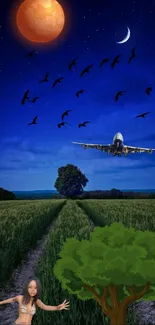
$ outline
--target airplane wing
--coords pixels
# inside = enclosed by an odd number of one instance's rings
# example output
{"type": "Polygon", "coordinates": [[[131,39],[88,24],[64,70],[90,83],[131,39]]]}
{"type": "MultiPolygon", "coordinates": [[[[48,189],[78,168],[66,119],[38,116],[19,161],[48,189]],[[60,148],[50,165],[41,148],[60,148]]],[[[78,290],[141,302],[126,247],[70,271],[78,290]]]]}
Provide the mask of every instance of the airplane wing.
{"type": "Polygon", "coordinates": [[[126,145],[124,145],[124,149],[127,149],[128,153],[137,153],[135,152],[144,153],[142,152],[152,153],[152,151],[155,151],[155,149],[148,148],[134,147],[126,145]]]}
{"type": "Polygon", "coordinates": [[[80,145],[85,149],[89,148],[93,148],[103,151],[108,152],[106,151],[110,150],[110,152],[112,147],[111,144],[104,145],[102,144],[89,144],[76,142],[72,142],[73,144],[77,144],[80,145]]]}

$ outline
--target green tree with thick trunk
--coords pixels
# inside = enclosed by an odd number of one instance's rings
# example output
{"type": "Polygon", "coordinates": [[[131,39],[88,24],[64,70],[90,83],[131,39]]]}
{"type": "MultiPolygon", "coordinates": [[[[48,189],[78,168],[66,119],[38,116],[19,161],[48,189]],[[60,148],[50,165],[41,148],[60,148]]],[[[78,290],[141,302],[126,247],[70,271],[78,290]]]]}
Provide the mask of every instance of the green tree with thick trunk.
{"type": "Polygon", "coordinates": [[[69,293],[74,294],[80,299],[95,299],[101,307],[103,312],[110,320],[110,325],[126,325],[127,306],[137,300],[155,300],[155,236],[154,232],[136,230],[133,228],[125,228],[121,223],[113,223],[111,226],[97,227],[91,234],[90,240],[84,240],[80,241],[74,238],[70,238],[64,243],[58,259],[54,267],[54,274],[62,284],[62,288],[67,289],[69,293]]]}

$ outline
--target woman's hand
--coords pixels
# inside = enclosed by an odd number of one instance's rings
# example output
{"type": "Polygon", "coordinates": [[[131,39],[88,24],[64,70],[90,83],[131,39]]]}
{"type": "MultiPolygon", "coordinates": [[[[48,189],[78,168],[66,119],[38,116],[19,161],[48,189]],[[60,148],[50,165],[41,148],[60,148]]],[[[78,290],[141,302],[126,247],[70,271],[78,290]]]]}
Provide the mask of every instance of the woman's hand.
{"type": "Polygon", "coordinates": [[[68,310],[69,308],[69,302],[66,302],[66,298],[63,303],[57,306],[57,310],[64,310],[62,309],[68,310]]]}

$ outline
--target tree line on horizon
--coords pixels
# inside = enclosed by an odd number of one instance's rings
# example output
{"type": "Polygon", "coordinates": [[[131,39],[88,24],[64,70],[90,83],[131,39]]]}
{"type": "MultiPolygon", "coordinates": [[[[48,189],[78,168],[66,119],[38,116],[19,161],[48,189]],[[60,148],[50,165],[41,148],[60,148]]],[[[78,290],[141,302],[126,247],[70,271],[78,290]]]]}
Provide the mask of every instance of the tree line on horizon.
{"type": "Polygon", "coordinates": [[[65,166],[63,166],[58,169],[58,175],[54,185],[58,193],[53,195],[49,194],[45,196],[40,193],[36,195],[34,193],[29,196],[23,197],[25,196],[17,197],[13,192],[0,188],[0,200],[4,200],[27,199],[34,199],[38,198],[43,199],[47,198],[58,199],[62,198],[73,199],[134,199],[138,198],[142,199],[155,198],[155,193],[129,192],[124,192],[118,189],[114,188],[110,190],[100,190],[84,191],[84,188],[89,181],[85,175],[81,171],[78,167],[72,164],[68,164],[65,166]]]}

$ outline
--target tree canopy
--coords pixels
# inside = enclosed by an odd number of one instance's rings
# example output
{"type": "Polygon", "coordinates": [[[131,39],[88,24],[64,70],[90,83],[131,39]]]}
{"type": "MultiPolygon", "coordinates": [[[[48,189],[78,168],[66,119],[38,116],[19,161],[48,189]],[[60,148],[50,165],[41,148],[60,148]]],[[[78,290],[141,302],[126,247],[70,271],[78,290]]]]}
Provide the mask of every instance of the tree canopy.
{"type": "Polygon", "coordinates": [[[61,283],[63,288],[68,290],[72,294],[76,294],[78,298],[84,300],[93,298],[97,300],[101,307],[103,312],[109,317],[112,325],[126,325],[125,317],[127,306],[135,300],[155,300],[155,237],[153,232],[136,230],[133,228],[125,228],[121,223],[115,223],[110,226],[98,227],[92,232],[90,241],[86,240],[79,241],[74,238],[70,238],[65,242],[59,255],[61,257],[56,263],[54,267],[54,274],[61,283]]]}
{"type": "Polygon", "coordinates": [[[66,166],[63,166],[58,169],[58,176],[54,185],[57,190],[61,195],[72,198],[77,196],[83,193],[83,189],[86,185],[88,181],[88,180],[84,174],[75,166],[71,164],[67,164],[66,166]]]}

